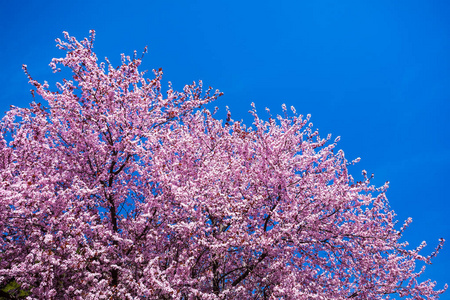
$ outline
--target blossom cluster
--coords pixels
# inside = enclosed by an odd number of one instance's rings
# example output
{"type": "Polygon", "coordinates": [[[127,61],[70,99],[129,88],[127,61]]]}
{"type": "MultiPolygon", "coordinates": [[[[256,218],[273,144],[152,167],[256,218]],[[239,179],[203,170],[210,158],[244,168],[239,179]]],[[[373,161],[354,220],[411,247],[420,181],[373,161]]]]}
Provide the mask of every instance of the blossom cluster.
{"type": "Polygon", "coordinates": [[[25,293],[31,299],[387,299],[437,299],[444,290],[434,290],[435,282],[421,281],[415,265],[419,260],[428,263],[442,245],[442,241],[430,258],[419,255],[420,248],[409,250],[406,242],[400,242],[403,229],[397,231],[394,211],[389,208],[385,194],[388,184],[376,189],[365,172],[361,181],[355,181],[348,171],[349,162],[330,137],[322,139],[306,117],[284,110],[284,116],[262,120],[253,107],[254,122],[251,127],[233,120],[230,111],[226,120],[219,120],[203,106],[222,95],[210,88],[203,92],[201,82],[185,86],[181,93],[170,88],[164,94],[161,87],[162,70],[154,70],[154,78],[148,80],[139,69],[141,58],[122,56],[122,64],[115,68],[109,62],[99,63],[93,49],[94,31],[90,38],[79,41],[65,33],[65,40],[57,40],[59,48],[67,52],[66,56],[52,61],[51,66],[57,73],[59,65],[70,69],[74,78],[59,83],[56,93],[32,78],[24,65],[24,69],[38,96],[45,100],[45,104],[34,102],[27,108],[12,108],[0,122],[0,288],[15,281],[20,287],[7,293],[25,293]]]}

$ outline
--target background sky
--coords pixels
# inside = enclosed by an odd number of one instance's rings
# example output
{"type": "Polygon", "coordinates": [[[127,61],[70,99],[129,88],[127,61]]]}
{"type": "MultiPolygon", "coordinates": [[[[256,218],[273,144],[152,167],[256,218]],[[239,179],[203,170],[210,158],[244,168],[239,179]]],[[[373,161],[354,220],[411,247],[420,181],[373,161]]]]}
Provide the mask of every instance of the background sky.
{"type": "MultiPolygon", "coordinates": [[[[195,80],[203,80],[205,85],[219,89],[225,94],[215,104],[223,114],[226,104],[231,108],[233,119],[252,123],[248,111],[253,101],[262,117],[266,106],[275,114],[280,112],[282,103],[295,106],[299,114],[312,114],[312,121],[323,137],[330,133],[341,138],[339,146],[350,160],[361,156],[361,162],[350,169],[355,178],[359,178],[363,169],[375,174],[374,185],[382,185],[386,180],[391,182],[387,195],[392,208],[397,212],[400,225],[408,216],[414,219],[404,236],[414,249],[425,239],[428,244],[423,254],[431,253],[441,237],[448,239],[447,243],[423,276],[437,281],[439,289],[450,282],[450,198],[449,194],[450,180],[450,2],[429,0],[363,1],[303,1],[299,0],[283,1],[210,0],[206,1],[94,1],[2,1],[0,12],[0,55],[2,59],[0,77],[0,112],[2,116],[10,105],[26,106],[32,101],[27,80],[20,67],[25,63],[35,80],[54,82],[54,77],[48,65],[52,57],[61,57],[65,53],[56,49],[54,39],[63,37],[62,30],[80,39],[88,36],[91,28],[98,32],[94,48],[100,60],[107,56],[115,65],[120,62],[120,53],[132,55],[134,49],[140,53],[147,44],[149,49],[142,67],[149,70],[163,67],[165,80],[171,80],[177,90],[195,80]]],[[[450,299],[449,291],[440,299],[450,299]]]]}

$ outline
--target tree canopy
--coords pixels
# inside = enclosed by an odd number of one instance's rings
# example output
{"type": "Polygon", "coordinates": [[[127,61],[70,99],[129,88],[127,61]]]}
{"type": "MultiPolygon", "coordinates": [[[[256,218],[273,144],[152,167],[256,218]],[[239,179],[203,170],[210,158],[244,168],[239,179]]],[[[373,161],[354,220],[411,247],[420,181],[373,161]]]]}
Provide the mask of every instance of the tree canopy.
{"type": "Polygon", "coordinates": [[[79,41],[65,33],[65,40],[57,40],[59,48],[66,51],[66,56],[52,61],[50,65],[57,73],[59,65],[69,68],[74,78],[58,83],[58,91],[51,91],[48,84],[35,81],[24,66],[35,93],[44,100],[44,104],[33,101],[29,108],[12,107],[0,123],[0,228],[2,236],[0,250],[0,286],[12,287],[2,291],[12,297],[28,296],[34,299],[391,299],[398,297],[409,299],[437,299],[444,290],[434,290],[436,283],[418,278],[425,270],[416,271],[416,262],[429,263],[443,244],[443,238],[432,254],[426,257],[419,253],[425,244],[409,251],[407,243],[399,241],[410,219],[400,229],[396,228],[395,214],[389,207],[385,194],[388,184],[375,188],[364,170],[361,182],[349,175],[347,166],[358,161],[347,161],[342,150],[336,150],[338,139],[321,138],[310,122],[310,116],[302,116],[283,107],[284,115],[261,120],[253,105],[253,123],[250,127],[232,119],[229,110],[227,120],[219,120],[204,105],[218,98],[221,93],[210,88],[203,91],[202,82],[186,85],[180,93],[170,87],[163,93],[161,85],[163,70],[153,71],[154,77],[149,79],[138,69],[142,58],[122,56],[122,64],[115,68],[108,60],[100,64],[93,50],[94,31],[89,38],[79,41]]]}

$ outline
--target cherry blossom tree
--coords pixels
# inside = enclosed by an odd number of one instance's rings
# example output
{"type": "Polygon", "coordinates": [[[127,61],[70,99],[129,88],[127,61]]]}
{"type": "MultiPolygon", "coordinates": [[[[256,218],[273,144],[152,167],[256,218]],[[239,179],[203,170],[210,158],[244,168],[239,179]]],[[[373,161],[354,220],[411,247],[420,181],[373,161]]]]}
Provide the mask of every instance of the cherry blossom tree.
{"type": "Polygon", "coordinates": [[[419,253],[425,244],[411,250],[399,239],[410,220],[401,228],[396,228],[395,213],[389,208],[385,193],[388,183],[376,189],[364,171],[361,181],[355,181],[346,168],[357,161],[348,161],[330,138],[321,138],[310,122],[310,116],[303,117],[283,107],[284,115],[262,121],[253,107],[254,124],[250,127],[232,119],[229,111],[226,120],[219,120],[203,106],[222,94],[209,88],[203,92],[201,82],[185,86],[181,93],[170,88],[164,94],[161,87],[162,70],[155,71],[151,80],[138,70],[142,58],[122,56],[122,63],[115,69],[108,60],[100,64],[93,50],[94,31],[90,38],[79,41],[65,33],[65,40],[57,40],[58,47],[67,53],[64,58],[54,59],[50,65],[57,73],[59,64],[71,70],[73,78],[58,84],[58,92],[50,91],[48,83],[35,81],[23,66],[36,93],[45,103],[32,102],[29,108],[12,107],[3,118],[0,126],[0,286],[16,287],[2,290],[1,298],[27,296],[31,299],[377,299],[437,299],[445,290],[436,290],[434,281],[418,279],[425,269],[417,270],[419,265],[427,264],[443,244],[443,238],[433,253],[425,257],[419,253]]]}

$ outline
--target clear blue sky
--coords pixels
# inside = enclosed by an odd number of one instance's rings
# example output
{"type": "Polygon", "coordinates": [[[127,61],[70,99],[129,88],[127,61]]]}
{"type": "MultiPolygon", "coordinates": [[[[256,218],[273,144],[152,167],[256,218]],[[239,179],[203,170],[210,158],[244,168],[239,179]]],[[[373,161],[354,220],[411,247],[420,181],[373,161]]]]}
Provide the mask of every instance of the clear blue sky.
{"type": "MultiPolygon", "coordinates": [[[[362,168],[375,175],[374,183],[380,185],[386,181],[392,182],[387,194],[392,208],[397,212],[400,223],[409,216],[414,220],[404,237],[415,247],[423,240],[427,241],[426,253],[431,253],[441,236],[449,241],[423,276],[438,281],[438,288],[450,282],[450,197],[449,193],[450,147],[450,2],[429,0],[365,1],[299,1],[237,1],[233,0],[197,1],[91,1],[3,1],[0,11],[0,54],[3,60],[0,76],[0,113],[6,111],[10,105],[25,106],[31,101],[27,79],[20,67],[25,63],[36,80],[52,82],[54,77],[48,65],[52,57],[59,57],[64,54],[55,48],[55,40],[64,30],[81,39],[93,28],[97,31],[95,50],[100,58],[107,57],[117,64],[120,53],[132,54],[135,49],[139,52],[148,44],[149,50],[143,65],[145,69],[164,68],[166,80],[171,80],[176,88],[200,79],[225,93],[216,104],[223,112],[226,105],[230,106],[234,119],[251,120],[247,113],[253,101],[262,114],[266,106],[277,114],[282,103],[295,106],[300,114],[312,114],[312,121],[323,135],[341,136],[340,146],[350,160],[360,156],[363,160],[350,171],[358,178],[362,168]]],[[[450,291],[441,298],[450,299],[450,291]]]]}

